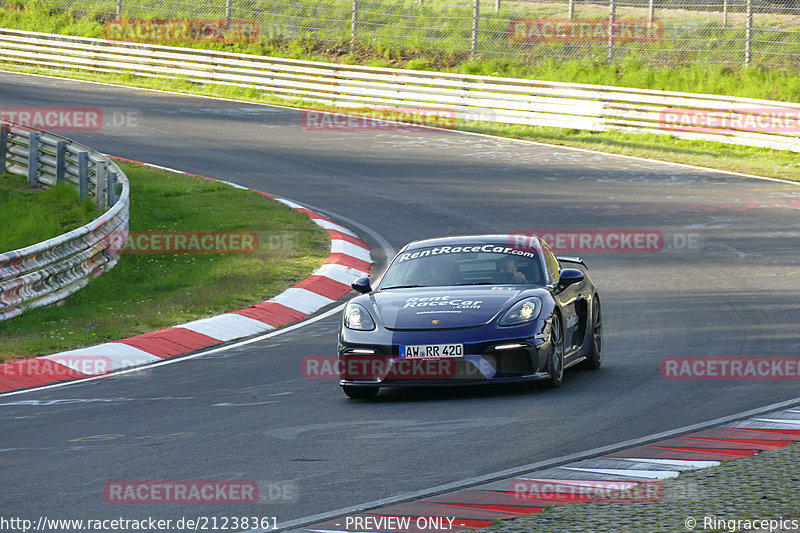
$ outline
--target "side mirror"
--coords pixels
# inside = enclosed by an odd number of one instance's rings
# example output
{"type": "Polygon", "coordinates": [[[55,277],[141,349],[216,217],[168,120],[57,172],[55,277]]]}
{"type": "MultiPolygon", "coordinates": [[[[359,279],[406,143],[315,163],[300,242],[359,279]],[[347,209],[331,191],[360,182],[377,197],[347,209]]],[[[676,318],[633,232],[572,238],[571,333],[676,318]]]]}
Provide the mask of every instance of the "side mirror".
{"type": "Polygon", "coordinates": [[[356,291],[362,294],[368,293],[372,291],[370,282],[370,278],[365,276],[357,279],[351,283],[351,288],[356,291]]]}
{"type": "Polygon", "coordinates": [[[585,279],[585,274],[580,270],[576,269],[566,268],[561,271],[561,273],[558,285],[563,288],[582,281],[585,279]]]}

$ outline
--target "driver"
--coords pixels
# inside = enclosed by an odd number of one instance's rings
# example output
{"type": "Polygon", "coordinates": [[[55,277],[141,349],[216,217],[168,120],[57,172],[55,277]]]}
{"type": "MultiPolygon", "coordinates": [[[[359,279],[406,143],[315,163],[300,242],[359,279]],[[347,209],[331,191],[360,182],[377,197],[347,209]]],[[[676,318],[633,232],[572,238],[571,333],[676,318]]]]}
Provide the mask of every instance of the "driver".
{"type": "Polygon", "coordinates": [[[509,256],[505,256],[497,262],[496,267],[498,273],[503,274],[507,277],[510,276],[517,283],[528,283],[525,275],[517,269],[516,263],[513,257],[509,256]]]}

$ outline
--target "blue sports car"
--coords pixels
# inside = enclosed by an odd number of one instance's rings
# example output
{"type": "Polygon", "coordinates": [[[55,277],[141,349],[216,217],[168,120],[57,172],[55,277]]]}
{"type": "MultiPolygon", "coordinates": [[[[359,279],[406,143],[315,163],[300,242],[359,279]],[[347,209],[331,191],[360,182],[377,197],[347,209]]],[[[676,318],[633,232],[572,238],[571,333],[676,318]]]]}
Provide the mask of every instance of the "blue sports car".
{"type": "Polygon", "coordinates": [[[586,266],[579,258],[557,257],[541,238],[515,234],[448,237],[413,242],[401,248],[375,287],[367,276],[356,280],[350,286],[361,294],[350,301],[344,310],[339,331],[338,350],[340,385],[350,398],[373,398],[381,387],[456,385],[544,380],[554,387],[561,385],[566,368],[580,363],[589,368],[599,368],[602,362],[602,323],[600,301],[594,284],[583,270],[563,267],[567,264],[586,266]]]}

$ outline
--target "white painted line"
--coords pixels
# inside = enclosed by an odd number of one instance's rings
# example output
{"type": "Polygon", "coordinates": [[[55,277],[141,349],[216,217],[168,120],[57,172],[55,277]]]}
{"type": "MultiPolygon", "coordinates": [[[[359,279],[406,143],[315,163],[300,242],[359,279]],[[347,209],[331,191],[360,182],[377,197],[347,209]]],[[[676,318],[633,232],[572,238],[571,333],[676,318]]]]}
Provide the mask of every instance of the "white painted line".
{"type": "Polygon", "coordinates": [[[221,315],[198,320],[177,326],[188,329],[224,342],[264,332],[274,328],[274,327],[254,319],[239,314],[231,313],[227,313],[221,315]]]}
{"type": "Polygon", "coordinates": [[[340,253],[348,255],[367,262],[371,262],[371,256],[369,250],[350,242],[342,240],[335,239],[331,241],[331,253],[340,253]]]}
{"type": "MultiPolygon", "coordinates": [[[[247,345],[277,336],[317,322],[341,311],[345,304],[341,304],[317,316],[254,338],[185,356],[162,360],[158,357],[158,362],[146,365],[147,369],[173,364],[205,356],[211,354],[247,345]]],[[[95,377],[91,377],[54,383],[35,388],[7,392],[0,394],[0,398],[4,397],[30,393],[73,385],[108,377],[142,371],[142,367],[132,369],[116,371],[111,374],[95,377]]]]}
{"type": "Polygon", "coordinates": [[[41,357],[36,359],[46,359],[70,368],[83,368],[73,366],[84,361],[90,371],[84,372],[89,375],[104,374],[109,372],[146,364],[162,360],[161,358],[139,349],[120,342],[112,342],[58,353],[41,357]],[[110,366],[110,370],[106,365],[100,364],[107,361],[110,366]],[[97,373],[90,370],[93,366],[97,369],[97,373]],[[89,365],[93,360],[98,365],[89,365]]]}
{"type": "MultiPolygon", "coordinates": [[[[540,470],[598,456],[691,432],[712,427],[789,407],[797,406],[800,402],[800,397],[793,399],[695,424],[653,434],[643,437],[550,459],[528,464],[513,468],[442,484],[426,489],[408,492],[330,511],[300,518],[277,524],[277,528],[269,531],[284,531],[335,518],[407,501],[413,501],[443,493],[466,488],[476,488],[481,485],[527,474],[540,470]]],[[[267,530],[254,529],[247,533],[261,533],[267,530]]]]}
{"type": "Polygon", "coordinates": [[[291,287],[282,293],[269,301],[270,302],[278,303],[306,314],[311,314],[315,312],[319,309],[334,302],[332,299],[302,288],[291,287]]]}
{"type": "Polygon", "coordinates": [[[685,467],[688,469],[699,469],[716,466],[720,466],[721,462],[712,460],[688,460],[668,459],[646,458],[615,458],[613,459],[641,463],[661,464],[669,466],[685,467]]]}
{"type": "Polygon", "coordinates": [[[667,479],[676,477],[681,473],[677,471],[661,470],[640,470],[589,468],[561,466],[560,468],[567,470],[586,472],[600,474],[628,477],[650,479],[667,479]]]}

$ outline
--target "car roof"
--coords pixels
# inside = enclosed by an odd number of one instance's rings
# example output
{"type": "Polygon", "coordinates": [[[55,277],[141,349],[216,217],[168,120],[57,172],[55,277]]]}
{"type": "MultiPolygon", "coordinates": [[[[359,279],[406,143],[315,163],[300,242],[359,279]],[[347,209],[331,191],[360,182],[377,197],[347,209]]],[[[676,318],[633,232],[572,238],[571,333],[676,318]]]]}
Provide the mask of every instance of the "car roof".
{"type": "Polygon", "coordinates": [[[401,251],[405,251],[444,245],[454,246],[472,244],[481,244],[512,245],[516,244],[521,247],[539,249],[543,241],[538,236],[529,234],[519,233],[509,234],[471,235],[443,237],[414,241],[406,245],[401,251]],[[517,239],[522,236],[522,242],[517,239]]]}

